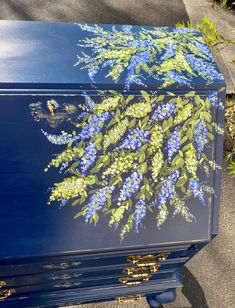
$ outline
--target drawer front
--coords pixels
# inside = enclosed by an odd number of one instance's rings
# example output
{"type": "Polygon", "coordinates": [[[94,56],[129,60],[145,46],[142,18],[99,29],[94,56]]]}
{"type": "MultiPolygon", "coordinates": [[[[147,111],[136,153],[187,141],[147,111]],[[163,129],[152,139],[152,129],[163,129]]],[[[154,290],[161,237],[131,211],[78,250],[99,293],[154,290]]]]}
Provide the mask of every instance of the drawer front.
{"type": "Polygon", "coordinates": [[[19,276],[15,278],[8,278],[4,280],[4,289],[15,289],[14,296],[18,296],[34,292],[40,292],[64,289],[83,288],[87,288],[93,286],[98,287],[102,285],[113,284],[126,286],[141,285],[146,283],[149,281],[165,279],[169,273],[178,270],[189,258],[178,258],[180,259],[168,260],[161,263],[157,266],[136,266],[128,264],[111,268],[107,268],[99,271],[80,274],[73,270],[68,271],[63,274],[57,273],[46,275],[31,275],[19,276]]]}
{"type": "Polygon", "coordinates": [[[77,304],[79,303],[92,302],[98,300],[109,300],[115,299],[114,296],[122,296],[126,294],[134,294],[139,291],[143,294],[147,294],[157,290],[163,290],[172,287],[180,286],[178,271],[163,271],[156,274],[156,279],[152,279],[137,286],[130,286],[121,284],[115,279],[108,279],[104,282],[99,284],[95,287],[87,285],[86,289],[77,287],[65,289],[49,290],[50,289],[25,293],[19,289],[4,289],[5,293],[5,298],[1,297],[0,303],[0,307],[34,307],[35,303],[38,308],[45,303],[47,307],[55,300],[54,304],[59,305],[59,303],[65,300],[71,300],[71,305],[75,300],[77,304]],[[5,292],[8,290],[12,293],[10,295],[5,292]]]}
{"type": "Polygon", "coordinates": [[[0,278],[8,277],[14,277],[19,275],[47,273],[57,272],[65,272],[68,270],[76,270],[79,274],[80,272],[93,271],[98,267],[120,265],[128,263],[128,258],[132,256],[142,256],[150,254],[153,255],[158,255],[163,252],[171,252],[167,257],[168,260],[177,258],[190,256],[194,251],[194,246],[187,246],[178,248],[176,247],[160,249],[153,248],[151,249],[137,250],[133,252],[128,251],[118,256],[100,253],[92,256],[88,255],[80,256],[69,256],[65,257],[45,258],[40,262],[27,262],[27,260],[17,260],[15,265],[10,262],[12,261],[5,261],[0,262],[0,278]],[[16,264],[20,262],[23,263],[16,264]]]}

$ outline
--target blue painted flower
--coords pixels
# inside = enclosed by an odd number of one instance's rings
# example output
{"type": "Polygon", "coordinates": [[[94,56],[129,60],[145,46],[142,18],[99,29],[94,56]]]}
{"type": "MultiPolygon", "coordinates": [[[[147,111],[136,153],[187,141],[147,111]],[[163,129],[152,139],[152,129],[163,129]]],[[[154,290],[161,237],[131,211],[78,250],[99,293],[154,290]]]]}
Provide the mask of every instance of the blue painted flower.
{"type": "MultiPolygon", "coordinates": [[[[172,31],[173,33],[178,34],[184,34],[188,33],[192,31],[190,28],[174,28],[172,31]]],[[[196,31],[196,29],[193,29],[193,31],[196,31]]]]}
{"type": "Polygon", "coordinates": [[[85,176],[86,176],[87,170],[94,164],[96,157],[97,152],[95,144],[91,143],[85,149],[84,154],[81,160],[81,167],[82,175],[85,176]]]}
{"type": "Polygon", "coordinates": [[[176,106],[175,105],[174,103],[167,103],[159,106],[154,112],[151,118],[151,122],[156,122],[161,121],[167,119],[171,116],[174,111],[176,106]]]}
{"type": "Polygon", "coordinates": [[[94,82],[94,78],[96,74],[97,74],[99,70],[98,67],[94,67],[94,66],[88,69],[88,75],[90,78],[92,82],[94,82]]]}
{"type": "Polygon", "coordinates": [[[181,134],[178,126],[171,135],[169,139],[167,141],[167,153],[169,162],[171,162],[173,155],[179,150],[180,146],[180,140],[181,134]]]}
{"type": "Polygon", "coordinates": [[[133,26],[128,25],[124,25],[123,24],[122,29],[125,34],[130,34],[132,27],[133,26]]]}
{"type": "Polygon", "coordinates": [[[195,40],[193,44],[194,44],[195,47],[209,59],[213,61],[213,57],[211,52],[209,48],[205,43],[201,43],[195,40]]]}
{"type": "Polygon", "coordinates": [[[103,61],[102,68],[104,68],[109,66],[113,66],[111,65],[115,64],[116,60],[115,59],[112,59],[108,60],[104,62],[103,61]]]}
{"type": "Polygon", "coordinates": [[[96,104],[95,103],[90,96],[86,95],[84,95],[85,101],[85,105],[87,105],[90,110],[94,108],[96,104]]]}
{"type": "Polygon", "coordinates": [[[178,72],[174,70],[169,72],[168,72],[164,74],[164,76],[173,81],[175,82],[173,83],[184,84],[190,86],[190,82],[181,74],[178,72]]]}
{"type": "Polygon", "coordinates": [[[136,69],[137,67],[146,63],[148,63],[149,59],[150,59],[151,53],[149,50],[145,50],[145,51],[137,53],[136,55],[132,57],[127,68],[127,74],[126,83],[128,84],[135,83],[144,85],[142,84],[144,83],[140,80],[142,79],[137,78],[136,69]]]}
{"type": "Polygon", "coordinates": [[[208,62],[201,60],[194,56],[189,54],[185,54],[185,57],[192,68],[195,72],[202,76],[207,78],[209,80],[217,79],[220,80],[224,80],[222,75],[218,72],[214,65],[208,62]]]}
{"type": "Polygon", "coordinates": [[[76,121],[78,121],[86,116],[90,115],[90,113],[86,112],[82,112],[76,119],[76,121]]]}
{"type": "Polygon", "coordinates": [[[137,233],[139,232],[139,228],[141,225],[142,220],[143,220],[146,215],[146,205],[144,200],[140,199],[136,204],[134,214],[133,220],[135,224],[135,228],[137,233]]]}
{"type": "Polygon", "coordinates": [[[225,106],[224,108],[224,103],[222,101],[219,97],[217,92],[215,92],[211,93],[208,97],[209,101],[210,101],[211,105],[219,109],[220,110],[224,110],[225,106]]]}
{"type": "Polygon", "coordinates": [[[204,118],[201,118],[197,124],[195,126],[194,133],[194,137],[195,147],[197,151],[197,156],[200,160],[205,144],[208,142],[207,131],[207,126],[205,122],[204,118]]]}
{"type": "Polygon", "coordinates": [[[111,116],[108,112],[105,112],[100,115],[100,116],[93,114],[91,118],[87,124],[82,130],[79,135],[80,135],[81,140],[89,139],[94,137],[96,133],[98,133],[102,130],[103,124],[109,120],[111,116]]]}
{"type": "Polygon", "coordinates": [[[109,198],[111,198],[111,195],[115,187],[116,186],[106,186],[106,187],[99,189],[96,193],[92,195],[87,206],[87,209],[85,215],[85,222],[87,223],[91,217],[105,205],[109,198]]]}
{"type": "Polygon", "coordinates": [[[135,150],[139,148],[149,140],[147,138],[149,134],[149,131],[142,130],[139,128],[135,128],[134,130],[130,132],[127,136],[116,149],[117,150],[124,149],[130,149],[135,150]]]}
{"type": "Polygon", "coordinates": [[[170,43],[168,43],[165,47],[164,51],[161,57],[160,58],[161,61],[165,60],[167,58],[171,58],[175,56],[176,50],[176,43],[172,42],[170,43]]]}
{"type": "Polygon", "coordinates": [[[163,184],[160,189],[159,192],[157,199],[154,201],[156,202],[159,209],[161,209],[163,205],[165,205],[173,198],[175,191],[175,184],[180,174],[178,170],[168,176],[164,181],[163,184]]]}
{"type": "Polygon", "coordinates": [[[79,135],[77,136],[73,136],[72,134],[68,134],[68,133],[62,131],[61,133],[63,134],[59,135],[50,134],[46,132],[42,129],[41,130],[42,132],[51,143],[58,145],[62,145],[75,142],[76,141],[79,139],[79,135]]]}
{"type": "Polygon", "coordinates": [[[142,174],[136,171],[129,177],[127,178],[126,179],[120,192],[120,195],[118,199],[118,205],[121,205],[121,202],[124,201],[130,197],[134,194],[139,190],[140,184],[142,182],[143,176],[142,174]]]}
{"type": "Polygon", "coordinates": [[[59,205],[59,207],[63,207],[68,203],[69,199],[62,199],[59,205]]]}
{"type": "Polygon", "coordinates": [[[59,173],[63,173],[61,172],[68,167],[69,163],[67,162],[63,162],[60,167],[59,172],[59,173]]]}
{"type": "Polygon", "coordinates": [[[195,179],[191,179],[189,183],[189,188],[192,193],[195,199],[196,197],[201,203],[205,205],[205,199],[203,190],[201,186],[200,185],[199,181],[195,179]]]}

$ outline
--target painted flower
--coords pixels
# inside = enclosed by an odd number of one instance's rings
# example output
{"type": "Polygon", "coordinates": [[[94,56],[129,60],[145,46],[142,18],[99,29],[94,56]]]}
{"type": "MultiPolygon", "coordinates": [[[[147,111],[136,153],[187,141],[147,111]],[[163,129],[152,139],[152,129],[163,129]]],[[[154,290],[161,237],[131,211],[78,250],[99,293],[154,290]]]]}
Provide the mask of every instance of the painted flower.
{"type": "Polygon", "coordinates": [[[174,42],[170,42],[172,43],[168,43],[165,48],[163,54],[160,58],[161,62],[162,61],[167,58],[171,58],[174,57],[174,56],[176,52],[176,43],[174,42]]]}
{"type": "Polygon", "coordinates": [[[198,73],[201,76],[211,80],[216,79],[220,80],[224,80],[222,75],[218,72],[214,65],[208,62],[202,60],[193,55],[187,54],[185,54],[185,57],[192,68],[193,68],[194,72],[198,73]]]}
{"type": "Polygon", "coordinates": [[[87,206],[87,209],[85,215],[85,222],[87,223],[91,217],[105,205],[109,198],[111,198],[111,195],[115,187],[116,186],[106,186],[106,187],[99,189],[96,193],[92,195],[87,206]]]}
{"type": "Polygon", "coordinates": [[[94,114],[92,114],[91,118],[84,128],[82,130],[79,135],[82,141],[83,140],[89,139],[94,137],[96,133],[98,133],[102,130],[103,124],[109,120],[111,116],[110,115],[108,112],[105,112],[99,116],[94,114]]]}
{"type": "Polygon", "coordinates": [[[94,163],[96,159],[96,156],[97,152],[95,144],[91,143],[85,149],[83,156],[81,160],[81,164],[82,175],[84,176],[86,175],[88,170],[94,163]]]}
{"type": "Polygon", "coordinates": [[[151,122],[156,122],[164,120],[169,118],[173,113],[176,107],[174,103],[165,103],[167,104],[160,105],[154,112],[151,118],[151,122]]]}
{"type": "Polygon", "coordinates": [[[217,92],[215,92],[211,93],[208,97],[209,101],[210,101],[211,105],[219,109],[220,110],[224,110],[225,106],[224,108],[224,103],[222,101],[219,97],[217,92]]]}
{"type": "MultiPolygon", "coordinates": [[[[173,33],[178,34],[186,34],[192,31],[193,30],[189,28],[182,28],[178,27],[180,28],[174,28],[172,31],[173,33]]],[[[200,32],[195,29],[193,31],[195,31],[200,32]]]]}
{"type": "Polygon", "coordinates": [[[200,160],[205,144],[208,142],[207,131],[207,126],[205,122],[204,118],[201,118],[197,124],[195,126],[194,133],[194,137],[195,147],[197,151],[197,156],[200,160]]]}
{"type": "Polygon", "coordinates": [[[149,140],[147,138],[149,134],[149,131],[142,130],[138,128],[135,128],[134,130],[130,132],[127,136],[115,150],[126,149],[130,149],[134,150],[138,149],[149,140]]]}
{"type": "Polygon", "coordinates": [[[165,78],[166,77],[168,78],[166,79],[173,81],[174,83],[186,85],[190,86],[190,80],[187,80],[185,76],[184,76],[178,72],[174,70],[171,71],[166,73],[164,73],[165,78]]]}
{"type": "Polygon", "coordinates": [[[141,199],[137,201],[135,208],[133,222],[134,220],[135,228],[137,233],[139,232],[139,228],[141,225],[142,220],[143,220],[146,215],[146,205],[144,200],[141,199]]]}
{"type": "Polygon", "coordinates": [[[158,208],[161,209],[163,205],[164,206],[173,198],[175,191],[175,184],[180,174],[178,170],[168,176],[163,182],[163,184],[160,189],[156,201],[158,208]]]}
{"type": "Polygon", "coordinates": [[[107,77],[111,77],[114,82],[124,81],[127,91],[131,84],[145,85],[146,78],[153,78],[162,82],[161,86],[165,87],[173,83],[186,85],[190,86],[192,80],[197,74],[209,81],[216,79],[223,80],[213,63],[211,65],[207,60],[213,61],[212,56],[207,46],[203,42],[199,31],[195,29],[185,28],[178,28],[172,29],[167,27],[155,28],[150,29],[142,27],[137,31],[133,31],[132,26],[114,26],[110,29],[96,25],[79,25],[81,29],[90,32],[91,35],[81,40],[78,46],[91,49],[89,53],[82,52],[77,57],[77,65],[83,64],[82,68],[86,69],[91,80],[93,83],[98,72],[105,71],[107,77]],[[192,44],[193,40],[193,47],[187,48],[188,44],[192,44]],[[158,70],[160,66],[164,70],[158,70]]]}
{"type": "Polygon", "coordinates": [[[148,50],[147,50],[138,53],[132,57],[127,68],[127,76],[126,81],[127,85],[134,83],[143,85],[144,84],[138,76],[138,75],[136,72],[137,67],[139,67],[144,64],[149,62],[150,56],[151,56],[151,52],[148,50]]]}
{"type": "Polygon", "coordinates": [[[58,145],[62,145],[75,142],[76,141],[79,139],[79,136],[73,136],[72,134],[68,134],[68,133],[62,131],[61,134],[62,135],[58,135],[50,134],[46,132],[42,129],[41,130],[41,131],[51,143],[58,145]]]}
{"type": "Polygon", "coordinates": [[[169,162],[171,162],[173,155],[179,150],[180,146],[180,137],[181,135],[179,127],[177,127],[173,132],[170,137],[167,141],[167,153],[169,162]]]}
{"type": "Polygon", "coordinates": [[[143,178],[142,174],[136,171],[133,174],[125,180],[118,199],[118,205],[121,205],[121,202],[124,201],[132,196],[138,191],[143,178]]]}
{"type": "Polygon", "coordinates": [[[211,52],[209,48],[205,43],[201,43],[195,40],[193,44],[194,44],[194,45],[202,54],[206,55],[208,59],[213,60],[213,57],[211,52]]]}
{"type": "Polygon", "coordinates": [[[198,180],[194,179],[191,179],[189,183],[189,188],[194,197],[198,199],[201,203],[205,205],[205,199],[203,190],[198,180]]]}

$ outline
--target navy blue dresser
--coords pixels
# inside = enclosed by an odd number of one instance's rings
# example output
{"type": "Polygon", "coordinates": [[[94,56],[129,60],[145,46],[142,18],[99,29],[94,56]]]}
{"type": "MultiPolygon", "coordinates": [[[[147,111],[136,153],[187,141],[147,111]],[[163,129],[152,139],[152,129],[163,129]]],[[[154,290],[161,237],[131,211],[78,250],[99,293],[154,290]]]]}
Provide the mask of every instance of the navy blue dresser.
{"type": "Polygon", "coordinates": [[[0,97],[1,101],[0,124],[0,307],[8,308],[33,307],[53,307],[113,300],[120,302],[135,301],[146,296],[150,307],[175,300],[175,289],[181,286],[180,268],[203,247],[211,241],[218,231],[220,185],[223,139],[223,121],[225,94],[225,83],[208,48],[197,30],[184,28],[153,27],[0,21],[0,97]]]}

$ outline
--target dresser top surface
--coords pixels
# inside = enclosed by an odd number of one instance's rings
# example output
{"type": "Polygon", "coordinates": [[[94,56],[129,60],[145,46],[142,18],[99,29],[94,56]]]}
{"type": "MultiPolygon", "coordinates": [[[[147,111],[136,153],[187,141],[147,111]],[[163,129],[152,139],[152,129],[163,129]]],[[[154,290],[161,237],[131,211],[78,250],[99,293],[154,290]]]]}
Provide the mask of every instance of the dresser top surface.
{"type": "Polygon", "coordinates": [[[19,88],[23,89],[32,88],[45,88],[64,89],[68,88],[85,89],[95,88],[104,89],[136,89],[181,88],[188,88],[193,87],[202,89],[214,84],[224,84],[223,78],[220,74],[211,54],[207,46],[204,42],[199,31],[194,29],[140,26],[99,25],[11,21],[0,21],[0,88],[19,88]]]}

